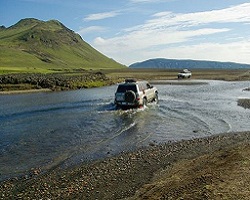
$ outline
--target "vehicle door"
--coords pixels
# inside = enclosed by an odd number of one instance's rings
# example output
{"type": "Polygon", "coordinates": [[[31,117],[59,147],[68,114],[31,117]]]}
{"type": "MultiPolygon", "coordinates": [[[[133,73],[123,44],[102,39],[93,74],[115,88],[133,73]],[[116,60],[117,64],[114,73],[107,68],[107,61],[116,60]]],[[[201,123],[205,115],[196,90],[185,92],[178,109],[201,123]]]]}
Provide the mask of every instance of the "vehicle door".
{"type": "Polygon", "coordinates": [[[145,95],[147,96],[147,100],[150,101],[152,101],[154,97],[154,92],[151,85],[150,84],[146,82],[144,88],[145,86],[145,95]]]}

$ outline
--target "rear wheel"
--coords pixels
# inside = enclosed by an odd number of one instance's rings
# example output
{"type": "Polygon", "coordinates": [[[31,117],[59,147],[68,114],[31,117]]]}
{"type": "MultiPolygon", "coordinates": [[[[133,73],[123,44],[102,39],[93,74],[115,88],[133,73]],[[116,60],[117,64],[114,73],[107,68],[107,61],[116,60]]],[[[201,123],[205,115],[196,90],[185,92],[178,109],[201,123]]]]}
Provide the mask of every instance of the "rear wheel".
{"type": "Polygon", "coordinates": [[[147,106],[147,99],[145,98],[143,98],[143,106],[147,106]]]}

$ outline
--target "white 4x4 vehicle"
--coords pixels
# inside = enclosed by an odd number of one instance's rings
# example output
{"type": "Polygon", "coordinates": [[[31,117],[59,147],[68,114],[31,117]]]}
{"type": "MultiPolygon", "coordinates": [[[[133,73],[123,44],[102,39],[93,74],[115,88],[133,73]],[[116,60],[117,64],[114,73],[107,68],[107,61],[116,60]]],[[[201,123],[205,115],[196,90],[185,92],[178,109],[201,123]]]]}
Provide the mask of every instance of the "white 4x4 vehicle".
{"type": "Polygon", "coordinates": [[[178,73],[178,79],[183,78],[190,78],[192,75],[191,71],[190,71],[187,69],[183,69],[182,71],[178,73]]]}
{"type": "Polygon", "coordinates": [[[141,107],[145,105],[149,102],[153,102],[154,100],[157,104],[158,102],[158,93],[157,89],[153,86],[152,86],[146,81],[136,81],[132,79],[128,79],[123,83],[119,84],[117,90],[115,94],[115,103],[117,107],[126,108],[132,108],[141,107]]]}

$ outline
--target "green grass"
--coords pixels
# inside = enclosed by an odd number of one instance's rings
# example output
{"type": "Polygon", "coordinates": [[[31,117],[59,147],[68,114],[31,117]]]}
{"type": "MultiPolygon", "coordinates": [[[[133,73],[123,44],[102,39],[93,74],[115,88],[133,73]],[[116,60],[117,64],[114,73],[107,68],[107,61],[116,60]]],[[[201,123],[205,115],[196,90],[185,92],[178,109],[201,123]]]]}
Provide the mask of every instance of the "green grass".
{"type": "Polygon", "coordinates": [[[0,30],[0,74],[13,73],[52,73],[66,71],[73,71],[76,69],[84,69],[88,70],[93,69],[117,69],[124,68],[124,66],[105,56],[93,48],[81,39],[81,37],[68,29],[59,22],[54,20],[45,22],[34,19],[25,19],[27,20],[22,20],[15,25],[9,28],[0,30]]]}
{"type": "Polygon", "coordinates": [[[37,89],[37,87],[33,85],[29,84],[5,84],[4,86],[0,85],[0,91],[9,91],[22,90],[26,90],[37,89]]]}
{"type": "Polygon", "coordinates": [[[33,72],[40,73],[46,73],[50,72],[49,68],[39,59],[30,54],[27,53],[16,49],[11,49],[4,47],[5,48],[0,48],[0,72],[1,74],[12,73],[35,73],[33,72]]]}

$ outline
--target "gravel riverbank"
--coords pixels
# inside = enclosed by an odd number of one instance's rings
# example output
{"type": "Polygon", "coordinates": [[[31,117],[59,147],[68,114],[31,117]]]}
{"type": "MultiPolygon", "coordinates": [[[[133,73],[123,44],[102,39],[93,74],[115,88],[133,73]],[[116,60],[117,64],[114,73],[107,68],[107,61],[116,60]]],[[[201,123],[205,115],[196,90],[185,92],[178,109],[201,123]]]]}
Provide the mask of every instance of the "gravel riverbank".
{"type": "Polygon", "coordinates": [[[31,173],[23,177],[11,179],[0,183],[0,199],[224,199],[248,199],[250,192],[249,190],[250,186],[250,132],[242,133],[230,133],[209,137],[159,145],[141,149],[134,152],[128,152],[117,156],[87,164],[83,164],[67,169],[63,169],[57,168],[45,173],[37,169],[33,169],[31,173]]]}

